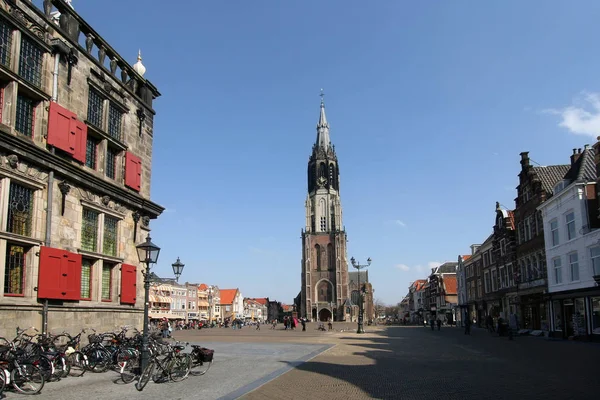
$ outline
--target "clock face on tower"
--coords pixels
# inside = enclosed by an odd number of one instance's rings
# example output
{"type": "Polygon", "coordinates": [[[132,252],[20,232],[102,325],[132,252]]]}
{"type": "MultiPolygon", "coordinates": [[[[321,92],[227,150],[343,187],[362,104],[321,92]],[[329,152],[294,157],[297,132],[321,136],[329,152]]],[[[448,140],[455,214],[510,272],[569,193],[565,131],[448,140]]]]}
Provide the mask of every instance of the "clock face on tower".
{"type": "Polygon", "coordinates": [[[324,187],[327,181],[327,179],[326,178],[321,176],[321,177],[318,178],[317,183],[319,187],[324,187]]]}

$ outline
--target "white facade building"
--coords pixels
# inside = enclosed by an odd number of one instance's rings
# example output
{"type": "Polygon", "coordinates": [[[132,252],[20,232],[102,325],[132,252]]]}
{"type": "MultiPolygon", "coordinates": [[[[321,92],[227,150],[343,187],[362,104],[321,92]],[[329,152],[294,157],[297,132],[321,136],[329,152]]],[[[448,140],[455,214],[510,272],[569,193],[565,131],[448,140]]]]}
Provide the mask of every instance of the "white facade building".
{"type": "Polygon", "coordinates": [[[543,216],[548,283],[550,323],[550,329],[553,336],[564,337],[595,337],[600,339],[600,289],[593,277],[600,275],[600,237],[596,193],[596,167],[594,161],[594,150],[587,146],[582,153],[574,153],[572,157],[572,165],[564,180],[556,185],[553,196],[538,207],[543,216]]]}

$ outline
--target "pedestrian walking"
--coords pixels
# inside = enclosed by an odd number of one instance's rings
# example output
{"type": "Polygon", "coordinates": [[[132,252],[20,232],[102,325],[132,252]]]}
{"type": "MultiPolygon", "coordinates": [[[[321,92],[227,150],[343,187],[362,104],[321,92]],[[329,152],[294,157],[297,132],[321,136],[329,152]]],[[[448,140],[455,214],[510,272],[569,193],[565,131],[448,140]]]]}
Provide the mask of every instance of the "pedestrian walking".
{"type": "Polygon", "coordinates": [[[441,319],[438,318],[437,321],[437,325],[438,331],[440,331],[442,322],[441,319]]]}
{"type": "Polygon", "coordinates": [[[307,319],[303,318],[301,320],[302,327],[302,331],[306,331],[306,320],[307,319]]]}
{"type": "Polygon", "coordinates": [[[471,333],[471,322],[469,318],[466,318],[465,321],[464,326],[465,324],[465,329],[464,334],[466,335],[470,335],[471,333]]]}
{"type": "Polygon", "coordinates": [[[260,321],[257,321],[256,326],[256,330],[260,330],[260,321]]]}

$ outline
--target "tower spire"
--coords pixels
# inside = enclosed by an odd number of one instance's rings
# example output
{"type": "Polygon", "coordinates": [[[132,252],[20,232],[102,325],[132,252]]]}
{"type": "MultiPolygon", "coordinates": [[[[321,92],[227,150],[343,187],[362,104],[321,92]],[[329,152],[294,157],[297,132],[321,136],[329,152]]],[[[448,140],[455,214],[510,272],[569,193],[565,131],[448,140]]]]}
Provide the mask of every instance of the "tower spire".
{"type": "Polygon", "coordinates": [[[324,102],[324,93],[322,88],[321,90],[320,96],[321,98],[320,109],[320,113],[319,120],[317,126],[317,137],[316,144],[317,146],[326,150],[331,146],[329,131],[329,125],[326,118],[324,102]]]}

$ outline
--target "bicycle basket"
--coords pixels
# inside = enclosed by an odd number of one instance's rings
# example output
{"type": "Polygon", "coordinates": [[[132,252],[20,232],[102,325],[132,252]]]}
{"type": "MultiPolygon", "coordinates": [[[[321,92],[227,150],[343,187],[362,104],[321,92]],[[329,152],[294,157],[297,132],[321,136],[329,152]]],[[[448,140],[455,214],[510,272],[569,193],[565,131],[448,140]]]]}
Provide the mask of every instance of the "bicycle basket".
{"type": "Polygon", "coordinates": [[[95,344],[100,343],[102,342],[103,338],[102,336],[95,334],[91,334],[89,335],[88,336],[88,340],[90,344],[93,343],[95,344]]]}

